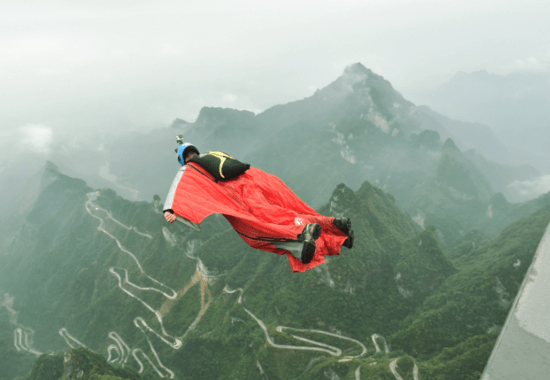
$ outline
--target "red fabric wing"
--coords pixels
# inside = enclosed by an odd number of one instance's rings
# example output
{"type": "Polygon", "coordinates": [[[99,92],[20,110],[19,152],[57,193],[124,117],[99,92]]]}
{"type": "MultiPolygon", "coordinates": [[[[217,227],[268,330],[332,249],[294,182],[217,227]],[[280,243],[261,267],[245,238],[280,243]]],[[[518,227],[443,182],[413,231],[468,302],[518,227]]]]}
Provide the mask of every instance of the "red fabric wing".
{"type": "Polygon", "coordinates": [[[325,255],[337,255],[347,236],[336,228],[333,223],[334,218],[321,216],[293,193],[280,179],[257,168],[251,168],[238,178],[227,181],[215,182],[212,176],[201,167],[193,163],[189,163],[177,187],[172,206],[174,213],[194,223],[201,223],[207,216],[217,213],[223,214],[246,242],[254,248],[279,254],[286,254],[294,272],[303,272],[323,263],[325,255]],[[321,223],[322,233],[316,243],[317,247],[314,259],[308,264],[303,264],[286,250],[277,248],[267,240],[276,241],[282,239],[296,240],[307,223],[321,223]]]}

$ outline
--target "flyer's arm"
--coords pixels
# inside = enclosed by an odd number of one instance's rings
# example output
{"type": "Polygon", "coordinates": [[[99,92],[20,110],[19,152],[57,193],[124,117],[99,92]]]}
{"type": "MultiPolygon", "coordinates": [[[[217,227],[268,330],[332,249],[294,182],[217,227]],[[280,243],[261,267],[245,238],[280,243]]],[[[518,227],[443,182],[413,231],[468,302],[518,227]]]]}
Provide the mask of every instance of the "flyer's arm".
{"type": "MultiPolygon", "coordinates": [[[[164,205],[163,212],[167,212],[174,213],[172,207],[177,187],[186,169],[186,166],[182,166],[182,167],[177,173],[174,179],[170,188],[164,205]]],[[[200,232],[200,228],[199,224],[190,221],[182,217],[183,216],[176,215],[177,220],[190,227],[200,232]]]]}

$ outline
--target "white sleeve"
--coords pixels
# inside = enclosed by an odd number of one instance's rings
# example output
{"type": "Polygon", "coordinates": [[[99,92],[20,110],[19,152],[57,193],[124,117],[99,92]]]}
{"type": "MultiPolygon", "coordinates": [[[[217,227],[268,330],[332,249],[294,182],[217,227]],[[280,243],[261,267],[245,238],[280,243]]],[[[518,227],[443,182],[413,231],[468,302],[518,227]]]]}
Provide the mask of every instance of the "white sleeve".
{"type": "Polygon", "coordinates": [[[164,211],[172,210],[172,207],[177,187],[186,169],[186,166],[182,166],[182,167],[177,173],[174,179],[170,188],[166,199],[165,202],[163,210],[164,211]]]}

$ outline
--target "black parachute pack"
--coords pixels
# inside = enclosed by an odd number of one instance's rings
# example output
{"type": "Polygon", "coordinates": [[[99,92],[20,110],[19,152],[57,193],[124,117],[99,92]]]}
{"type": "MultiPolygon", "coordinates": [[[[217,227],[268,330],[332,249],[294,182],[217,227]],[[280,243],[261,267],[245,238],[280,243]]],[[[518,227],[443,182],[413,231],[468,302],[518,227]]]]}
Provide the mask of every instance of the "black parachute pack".
{"type": "Polygon", "coordinates": [[[250,168],[250,164],[242,163],[226,153],[222,152],[208,152],[208,153],[192,157],[188,162],[193,162],[198,164],[214,177],[215,182],[226,180],[230,180],[238,177],[246,172],[250,168]]]}

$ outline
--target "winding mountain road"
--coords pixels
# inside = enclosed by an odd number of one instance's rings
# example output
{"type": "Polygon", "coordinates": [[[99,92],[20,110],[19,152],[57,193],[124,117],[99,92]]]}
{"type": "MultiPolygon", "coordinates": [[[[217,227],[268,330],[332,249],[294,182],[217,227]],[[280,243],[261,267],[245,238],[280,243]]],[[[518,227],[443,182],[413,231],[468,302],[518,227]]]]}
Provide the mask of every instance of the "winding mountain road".
{"type": "MultiPolygon", "coordinates": [[[[16,328],[14,331],[14,345],[17,351],[26,351],[37,356],[43,355],[42,353],[37,351],[33,349],[31,344],[29,342],[29,332],[26,331],[20,328],[16,328]],[[24,336],[24,341],[22,340],[24,336]]],[[[32,337],[32,331],[31,334],[32,337]]]]}
{"type": "Polygon", "coordinates": [[[375,340],[378,338],[382,338],[384,341],[384,349],[385,353],[390,353],[390,350],[388,345],[387,344],[386,339],[382,336],[378,334],[373,334],[371,337],[372,340],[375,347],[376,352],[380,352],[382,351],[379,346],[377,341],[375,340]]]}
{"type": "Polygon", "coordinates": [[[32,339],[35,332],[30,328],[26,327],[22,325],[17,322],[17,312],[13,309],[14,297],[10,297],[9,292],[2,297],[0,297],[0,307],[5,307],[8,312],[9,318],[9,323],[16,327],[14,331],[14,346],[17,351],[26,351],[39,357],[42,353],[33,349],[32,344],[32,339]]]}
{"type": "MultiPolygon", "coordinates": [[[[160,333],[151,328],[142,317],[134,317],[134,324],[145,336],[154,359],[153,361],[141,348],[131,349],[117,332],[113,331],[109,333],[109,338],[115,342],[108,347],[108,362],[124,366],[131,355],[140,367],[139,373],[143,373],[144,367],[143,360],[147,361],[150,365],[161,378],[168,377],[173,379],[175,375],[170,369],[163,365],[158,354],[149,338],[149,334],[153,334],[163,342],[174,349],[182,348],[182,341],[189,331],[193,330],[199,322],[213,300],[209,290],[209,279],[219,277],[210,275],[201,260],[194,256],[196,242],[189,242],[185,253],[188,257],[197,261],[195,272],[190,281],[184,288],[177,292],[146,273],[135,255],[124,247],[114,233],[107,230],[105,220],[109,219],[118,226],[127,230],[132,231],[143,238],[152,239],[150,234],[140,232],[136,227],[127,226],[114,218],[110,212],[101,208],[93,202],[100,196],[100,191],[88,193],[88,200],[85,206],[88,213],[100,222],[97,229],[115,241],[119,249],[130,257],[143,276],[152,282],[152,286],[140,286],[130,281],[128,268],[114,267],[109,268],[110,273],[118,279],[118,287],[126,294],[138,301],[154,314],[161,328],[160,333]],[[199,283],[201,290],[201,307],[195,319],[181,336],[172,336],[166,330],[163,323],[163,318],[169,311],[174,304],[176,300],[184,296],[188,290],[199,283]],[[135,294],[136,291],[151,291],[159,294],[166,299],[158,310],[135,294]]],[[[355,339],[316,329],[302,329],[285,326],[277,326],[276,331],[280,333],[291,332],[303,332],[319,334],[353,342],[361,348],[359,355],[343,356],[342,348],[320,342],[295,334],[289,333],[293,338],[310,345],[289,345],[275,343],[270,335],[264,322],[251,312],[243,303],[243,288],[231,290],[226,286],[222,291],[228,294],[240,292],[238,302],[243,308],[256,322],[264,332],[268,344],[275,348],[323,352],[335,357],[340,357],[339,362],[345,362],[364,357],[367,353],[367,348],[363,343],[355,339]]],[[[62,329],[60,333],[72,348],[71,341],[83,345],[62,329]]],[[[397,379],[402,379],[395,370],[397,359],[390,363],[390,369],[397,379]]],[[[381,351],[376,341],[378,334],[373,334],[372,339],[377,351],[381,351]]],[[[360,365],[355,372],[355,379],[360,380],[360,365]]],[[[385,352],[390,352],[384,339],[385,352]]],[[[256,365],[261,368],[259,361],[256,365]]]]}
{"type": "Polygon", "coordinates": [[[396,369],[397,363],[399,359],[398,357],[391,362],[389,366],[390,370],[395,377],[395,378],[399,380],[403,378],[397,373],[396,369]]]}
{"type": "Polygon", "coordinates": [[[69,347],[74,348],[72,349],[77,348],[71,343],[74,343],[79,346],[86,348],[87,348],[85,345],[69,334],[66,328],[60,328],[59,333],[64,339],[69,347]]]}
{"type": "Polygon", "coordinates": [[[148,333],[152,333],[173,349],[181,348],[183,339],[198,323],[212,301],[208,285],[209,278],[216,277],[209,275],[201,260],[193,256],[195,245],[193,241],[188,244],[186,255],[197,261],[196,271],[191,280],[181,291],[177,292],[146,273],[136,256],[122,245],[119,239],[106,229],[105,219],[109,219],[119,226],[129,231],[133,231],[140,236],[149,239],[154,238],[149,234],[140,232],[135,226],[127,226],[114,218],[111,213],[94,203],[100,195],[99,191],[88,193],[88,199],[85,205],[86,211],[100,223],[97,229],[115,241],[121,251],[131,257],[139,270],[154,285],[148,287],[140,286],[130,281],[128,269],[114,266],[109,268],[109,272],[117,278],[119,288],[125,293],[139,302],[155,315],[161,329],[161,334],[151,328],[142,317],[135,317],[133,323],[145,336],[151,352],[154,357],[156,363],[140,348],[131,349],[115,331],[109,332],[109,338],[116,342],[108,347],[108,362],[117,363],[124,366],[131,354],[140,366],[140,373],[143,372],[144,366],[140,356],[149,363],[161,378],[165,377],[174,378],[174,373],[162,363],[158,354],[149,338],[148,333]],[[172,336],[165,329],[163,319],[177,299],[183,297],[190,288],[196,284],[200,284],[201,290],[201,307],[197,316],[182,336],[172,336]],[[132,290],[157,292],[167,299],[158,310],[138,296],[132,290]]]}
{"type": "MultiPolygon", "coordinates": [[[[266,325],[246,307],[244,305],[242,301],[243,289],[239,288],[232,290],[226,286],[223,290],[226,293],[231,294],[237,292],[241,293],[237,302],[242,305],[244,310],[255,320],[262,329],[264,331],[268,344],[276,348],[284,349],[303,350],[324,352],[337,357],[342,356],[342,351],[340,348],[295,335],[290,335],[294,338],[303,342],[318,346],[319,347],[309,346],[304,346],[284,345],[275,343],[269,334],[266,325]]],[[[349,361],[363,356],[367,353],[367,349],[362,343],[357,340],[321,330],[311,329],[300,329],[284,326],[277,326],[276,331],[281,333],[285,330],[289,330],[305,332],[311,332],[330,336],[351,341],[359,345],[362,349],[361,354],[354,356],[345,356],[338,361],[349,361]]]]}
{"type": "MultiPolygon", "coordinates": [[[[397,363],[400,358],[396,358],[391,362],[389,366],[391,371],[395,377],[396,379],[400,380],[403,378],[397,373],[396,369],[397,363]]],[[[413,369],[413,376],[414,380],[419,380],[419,371],[416,363],[415,362],[413,369]]]]}

